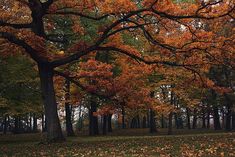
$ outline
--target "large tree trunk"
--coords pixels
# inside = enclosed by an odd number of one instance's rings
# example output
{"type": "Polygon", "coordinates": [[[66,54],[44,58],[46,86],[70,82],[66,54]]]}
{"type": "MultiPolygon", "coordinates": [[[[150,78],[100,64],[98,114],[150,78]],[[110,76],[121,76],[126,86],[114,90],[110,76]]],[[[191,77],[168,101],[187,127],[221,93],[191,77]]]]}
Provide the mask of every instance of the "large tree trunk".
{"type": "Polygon", "coordinates": [[[112,114],[109,114],[108,117],[108,132],[112,132],[112,114]]]}
{"type": "Polygon", "coordinates": [[[55,95],[53,80],[53,68],[49,67],[48,65],[42,64],[38,66],[39,70],[41,85],[41,89],[44,103],[44,107],[46,119],[47,138],[47,142],[57,142],[64,141],[65,139],[62,133],[61,127],[58,115],[57,106],[56,102],[55,95]]]}
{"type": "Polygon", "coordinates": [[[89,113],[89,134],[92,135],[98,135],[99,133],[98,121],[98,117],[93,115],[94,112],[97,112],[97,106],[96,102],[92,96],[91,101],[89,113]]]}
{"type": "Polygon", "coordinates": [[[67,136],[75,136],[72,123],[72,107],[69,103],[70,97],[70,83],[67,79],[65,82],[65,92],[66,90],[65,101],[66,101],[65,104],[66,121],[66,128],[67,136]]]}
{"type": "Polygon", "coordinates": [[[154,133],[157,132],[156,126],[155,113],[153,109],[150,109],[150,133],[154,133]]]}
{"type": "Polygon", "coordinates": [[[172,124],[173,112],[170,112],[169,117],[168,121],[169,119],[168,131],[168,135],[171,135],[172,133],[172,124]]]}

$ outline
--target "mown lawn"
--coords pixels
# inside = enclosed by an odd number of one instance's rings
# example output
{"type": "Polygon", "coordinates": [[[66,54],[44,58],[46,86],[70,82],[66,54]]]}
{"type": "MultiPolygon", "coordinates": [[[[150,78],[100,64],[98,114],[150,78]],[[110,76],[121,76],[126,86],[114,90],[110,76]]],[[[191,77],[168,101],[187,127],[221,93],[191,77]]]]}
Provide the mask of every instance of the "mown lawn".
{"type": "Polygon", "coordinates": [[[65,143],[52,144],[48,145],[39,144],[42,135],[40,134],[9,135],[4,136],[0,134],[0,156],[13,156],[22,157],[39,156],[37,157],[49,156],[54,157],[59,156],[63,157],[64,156],[76,156],[80,157],[95,156],[103,156],[108,157],[117,156],[121,157],[124,156],[129,157],[134,156],[138,157],[145,156],[180,156],[190,156],[194,157],[198,156],[211,157],[235,156],[235,133],[205,133],[203,134],[172,135],[170,136],[163,135],[151,136],[119,136],[115,135],[91,137],[86,136],[69,138],[67,140],[65,143]]]}

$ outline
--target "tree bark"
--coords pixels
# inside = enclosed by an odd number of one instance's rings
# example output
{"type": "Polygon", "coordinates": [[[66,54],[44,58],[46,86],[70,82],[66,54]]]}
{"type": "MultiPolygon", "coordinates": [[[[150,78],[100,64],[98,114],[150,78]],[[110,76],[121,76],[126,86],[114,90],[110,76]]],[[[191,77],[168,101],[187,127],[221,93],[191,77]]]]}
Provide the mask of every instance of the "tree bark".
{"type": "Polygon", "coordinates": [[[197,110],[195,109],[194,108],[193,119],[192,129],[196,129],[197,127],[197,110]]]}
{"type": "Polygon", "coordinates": [[[19,127],[20,123],[19,125],[20,121],[19,123],[20,120],[18,116],[17,115],[14,119],[14,131],[13,129],[14,134],[16,134],[20,133],[20,125],[19,127]]]}
{"type": "Polygon", "coordinates": [[[112,114],[109,114],[108,117],[108,132],[112,132],[112,114]]]}
{"type": "Polygon", "coordinates": [[[37,118],[35,112],[33,115],[33,132],[37,132],[37,118]]]}
{"type": "Polygon", "coordinates": [[[191,129],[190,116],[190,112],[189,108],[186,108],[187,120],[187,125],[188,129],[191,129]]]}
{"type": "Polygon", "coordinates": [[[225,127],[226,131],[231,131],[231,120],[232,116],[231,118],[232,114],[232,108],[231,110],[232,105],[230,100],[228,96],[225,94],[226,105],[227,109],[226,116],[226,123],[225,127]]]}
{"type": "Polygon", "coordinates": [[[122,107],[122,129],[125,129],[126,128],[125,121],[125,109],[123,104],[122,107]]]}
{"type": "Polygon", "coordinates": [[[165,128],[165,126],[164,115],[162,113],[161,120],[161,128],[165,128]]]}
{"type": "Polygon", "coordinates": [[[169,122],[168,129],[168,135],[172,135],[172,124],[173,112],[170,112],[169,116],[169,120],[168,124],[169,122]]]}
{"type": "Polygon", "coordinates": [[[156,126],[155,113],[153,109],[150,109],[150,133],[156,133],[157,131],[156,126]]]}
{"type": "Polygon", "coordinates": [[[204,108],[202,111],[202,128],[206,128],[206,118],[204,108]]]}
{"type": "Polygon", "coordinates": [[[235,131],[235,111],[233,111],[232,114],[232,130],[235,131]]]}
{"type": "Polygon", "coordinates": [[[5,115],[4,117],[3,124],[3,134],[6,134],[7,133],[8,121],[8,116],[5,115]]]}
{"type": "Polygon", "coordinates": [[[207,129],[211,128],[210,127],[210,110],[208,108],[207,113],[207,129]]]}
{"type": "Polygon", "coordinates": [[[147,124],[146,120],[147,122],[145,115],[143,118],[142,127],[145,128],[147,127],[147,125],[146,122],[147,124]]]}
{"type": "Polygon", "coordinates": [[[66,91],[65,98],[65,108],[66,124],[66,128],[67,136],[75,136],[72,123],[72,107],[69,102],[70,100],[70,83],[67,79],[65,82],[65,93],[66,91]]]}
{"type": "Polygon", "coordinates": [[[220,120],[218,111],[218,107],[216,106],[214,106],[213,108],[214,116],[213,114],[214,124],[214,129],[217,130],[221,130],[220,120]]]}
{"type": "Polygon", "coordinates": [[[43,64],[39,64],[38,66],[40,77],[41,85],[41,89],[44,103],[44,107],[46,120],[47,142],[57,142],[64,141],[65,139],[62,133],[62,131],[58,115],[57,106],[56,102],[55,95],[53,80],[53,68],[50,67],[50,66],[43,64]]]}
{"type": "Polygon", "coordinates": [[[107,133],[107,115],[103,115],[103,126],[102,131],[103,129],[103,135],[106,135],[107,133]]]}
{"type": "Polygon", "coordinates": [[[97,106],[96,102],[92,96],[91,101],[89,113],[89,134],[92,135],[98,135],[99,133],[98,121],[98,117],[93,115],[94,112],[97,112],[97,106]]]}

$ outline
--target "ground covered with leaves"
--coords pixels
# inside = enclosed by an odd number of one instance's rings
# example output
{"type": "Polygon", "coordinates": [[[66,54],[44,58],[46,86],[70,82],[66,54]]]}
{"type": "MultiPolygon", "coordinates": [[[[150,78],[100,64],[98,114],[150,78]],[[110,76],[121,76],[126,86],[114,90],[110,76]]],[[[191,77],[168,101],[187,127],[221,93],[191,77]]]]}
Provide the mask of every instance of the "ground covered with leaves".
{"type": "Polygon", "coordinates": [[[76,156],[80,157],[84,156],[103,156],[107,157],[116,156],[122,157],[123,156],[129,157],[134,156],[138,157],[145,156],[190,156],[194,157],[197,156],[212,157],[235,156],[235,133],[205,133],[203,134],[174,135],[168,136],[164,135],[144,136],[116,136],[111,135],[107,136],[87,137],[89,136],[68,138],[65,143],[51,144],[49,145],[39,144],[42,135],[38,134],[12,135],[0,135],[0,156],[14,156],[18,157],[31,156],[56,156],[61,156],[59,157],[68,156],[76,156]]]}

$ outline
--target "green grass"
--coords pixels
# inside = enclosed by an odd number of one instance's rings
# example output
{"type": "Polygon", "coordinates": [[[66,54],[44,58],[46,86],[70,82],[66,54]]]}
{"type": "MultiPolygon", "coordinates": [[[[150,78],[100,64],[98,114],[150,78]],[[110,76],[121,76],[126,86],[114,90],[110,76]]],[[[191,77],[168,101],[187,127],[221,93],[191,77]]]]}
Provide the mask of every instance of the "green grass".
{"type": "Polygon", "coordinates": [[[146,130],[142,129],[134,130],[127,130],[119,130],[107,136],[98,136],[94,137],[84,136],[73,137],[67,138],[67,142],[47,145],[38,144],[42,137],[41,134],[6,135],[0,135],[0,156],[14,156],[18,157],[43,156],[49,156],[53,157],[60,156],[76,156],[80,157],[85,156],[103,156],[107,157],[116,156],[120,157],[124,156],[128,157],[135,156],[139,157],[144,156],[190,156],[194,157],[199,156],[209,157],[226,156],[235,156],[235,133],[223,133],[221,132],[211,133],[211,131],[205,131],[197,135],[198,131],[186,131],[182,130],[175,134],[185,133],[188,135],[175,135],[167,136],[160,132],[155,135],[148,134],[143,136],[146,130]]]}

